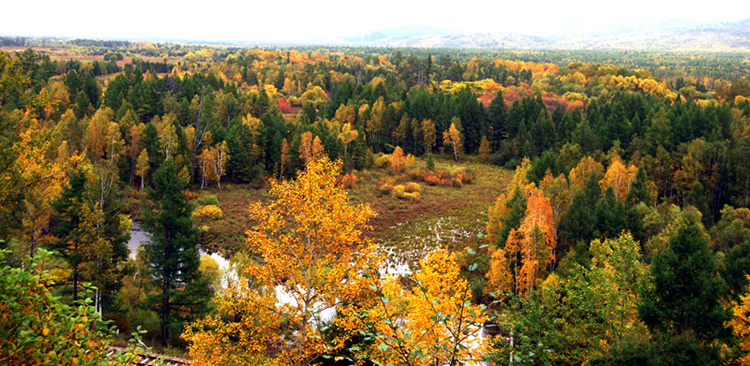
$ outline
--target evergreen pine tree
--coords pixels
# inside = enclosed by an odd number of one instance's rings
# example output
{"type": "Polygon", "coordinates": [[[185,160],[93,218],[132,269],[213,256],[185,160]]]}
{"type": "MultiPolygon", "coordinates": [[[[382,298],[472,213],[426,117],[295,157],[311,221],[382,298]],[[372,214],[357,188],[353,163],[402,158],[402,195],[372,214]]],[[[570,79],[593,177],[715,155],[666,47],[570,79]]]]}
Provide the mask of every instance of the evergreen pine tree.
{"type": "MultiPolygon", "coordinates": [[[[127,242],[130,236],[120,217],[120,208],[116,186],[105,195],[99,196],[96,190],[98,181],[89,181],[85,165],[72,171],[68,184],[64,186],[60,196],[52,205],[54,209],[52,234],[58,239],[52,243],[51,248],[59,251],[70,266],[73,300],[78,301],[81,283],[90,282],[96,287],[94,303],[98,312],[109,314],[117,309],[118,305],[113,299],[121,284],[122,269],[117,265],[128,257],[127,242]]],[[[97,176],[101,176],[101,172],[97,172],[97,176]]]]}
{"type": "Polygon", "coordinates": [[[82,219],[78,214],[76,208],[82,200],[85,192],[86,178],[85,173],[76,169],[71,175],[67,185],[63,189],[58,199],[51,204],[55,211],[52,218],[53,224],[52,234],[59,239],[50,246],[51,249],[59,251],[68,263],[70,267],[73,296],[74,301],[78,300],[81,266],[84,260],[83,255],[79,249],[81,243],[77,240],[70,238],[71,235],[79,225],[82,219]]]}
{"type": "Polygon", "coordinates": [[[497,94],[491,103],[488,110],[490,126],[490,137],[493,151],[497,151],[499,147],[499,142],[503,139],[513,136],[516,132],[507,126],[508,113],[502,92],[502,90],[498,90],[497,94]]]}
{"type": "Polygon", "coordinates": [[[723,307],[720,301],[726,290],[726,284],[717,274],[717,264],[708,246],[707,235],[696,219],[689,219],[669,238],[669,247],[655,256],[651,269],[653,286],[644,287],[638,310],[639,317],[655,335],[665,360],[671,360],[666,364],[692,364],[696,365],[721,364],[718,353],[711,343],[716,339],[727,335],[725,323],[728,319],[728,312],[723,307]],[[690,358],[689,355],[700,355],[700,358],[690,358]]]}
{"type": "Polygon", "coordinates": [[[160,316],[161,337],[162,346],[167,346],[171,332],[178,335],[185,321],[194,319],[204,311],[209,294],[207,281],[200,275],[198,246],[199,238],[198,230],[194,228],[191,219],[192,210],[183,192],[186,182],[180,181],[173,160],[167,159],[153,175],[153,189],[149,189],[149,196],[156,206],[153,210],[144,212],[145,219],[143,226],[151,235],[150,241],[145,245],[144,252],[146,261],[149,265],[148,277],[160,291],[149,301],[160,316]]]}

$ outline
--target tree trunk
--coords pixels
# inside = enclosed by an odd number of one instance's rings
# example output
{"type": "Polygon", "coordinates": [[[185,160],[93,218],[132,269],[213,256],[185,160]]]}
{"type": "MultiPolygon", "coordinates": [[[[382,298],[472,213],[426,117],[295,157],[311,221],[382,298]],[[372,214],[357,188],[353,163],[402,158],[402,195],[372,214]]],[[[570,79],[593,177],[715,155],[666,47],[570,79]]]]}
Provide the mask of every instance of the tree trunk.
{"type": "Polygon", "coordinates": [[[203,140],[204,134],[201,134],[200,139],[199,136],[200,119],[202,111],[202,104],[205,92],[205,86],[202,90],[199,105],[197,116],[196,120],[194,124],[193,147],[191,165],[192,168],[195,169],[197,155],[196,154],[198,146],[203,140]]]}
{"type": "MultiPolygon", "coordinates": [[[[78,260],[76,259],[74,263],[73,270],[73,298],[74,304],[78,299],[78,260]]],[[[76,241],[74,248],[76,255],[78,254],[78,244],[76,241]]]]}
{"type": "Polygon", "coordinates": [[[165,279],[163,283],[162,290],[163,291],[162,298],[161,324],[161,341],[162,347],[167,347],[169,338],[168,320],[169,314],[169,309],[168,286],[165,279]]]}

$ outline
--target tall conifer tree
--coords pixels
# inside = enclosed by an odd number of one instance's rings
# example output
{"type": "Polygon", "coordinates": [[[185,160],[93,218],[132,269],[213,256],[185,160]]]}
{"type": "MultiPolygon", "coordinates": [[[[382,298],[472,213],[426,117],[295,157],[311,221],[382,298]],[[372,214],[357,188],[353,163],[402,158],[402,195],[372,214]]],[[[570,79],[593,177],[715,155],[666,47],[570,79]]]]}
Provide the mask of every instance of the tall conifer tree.
{"type": "Polygon", "coordinates": [[[150,301],[160,318],[161,336],[161,345],[167,347],[171,331],[178,335],[184,322],[195,318],[204,311],[209,294],[207,281],[200,275],[199,268],[200,261],[198,248],[199,236],[198,230],[194,228],[191,219],[192,210],[183,192],[186,183],[180,180],[173,161],[169,158],[155,173],[153,179],[153,189],[149,189],[149,197],[155,204],[152,210],[147,210],[144,214],[146,219],[142,226],[151,234],[150,242],[145,245],[145,257],[149,267],[147,275],[159,291],[150,301]]]}

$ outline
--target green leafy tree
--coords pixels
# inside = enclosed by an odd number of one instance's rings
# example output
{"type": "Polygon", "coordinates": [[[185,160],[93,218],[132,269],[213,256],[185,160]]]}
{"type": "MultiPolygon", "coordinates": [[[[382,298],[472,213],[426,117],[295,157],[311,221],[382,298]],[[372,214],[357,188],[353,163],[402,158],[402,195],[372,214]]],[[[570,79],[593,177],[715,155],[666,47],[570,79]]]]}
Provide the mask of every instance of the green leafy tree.
{"type": "Polygon", "coordinates": [[[747,288],[748,280],[746,275],[750,274],[750,237],[745,242],[732,248],[725,256],[722,271],[722,278],[726,281],[731,297],[736,300],[743,290],[747,288]]]}
{"type": "MultiPolygon", "coordinates": [[[[604,241],[594,240],[590,245],[593,256],[591,268],[586,268],[575,262],[564,264],[567,270],[555,272],[544,281],[539,291],[532,294],[524,301],[511,300],[506,316],[497,319],[509,319],[499,324],[500,329],[513,336],[513,344],[501,340],[496,341],[495,347],[498,351],[493,357],[496,364],[510,365],[527,364],[581,365],[606,356],[608,345],[618,341],[623,335],[644,332],[644,325],[638,321],[636,300],[646,272],[646,267],[641,261],[638,244],[628,233],[617,238],[604,241]]],[[[570,256],[565,260],[575,260],[570,256]]]]}
{"type": "MultiPolygon", "coordinates": [[[[5,260],[9,252],[0,250],[0,291],[3,299],[0,303],[0,351],[0,365],[67,365],[94,366],[134,364],[136,360],[135,348],[130,348],[124,353],[108,356],[109,352],[106,348],[111,344],[113,331],[96,311],[90,298],[86,297],[82,304],[74,306],[66,304],[52,292],[55,276],[49,271],[43,269],[51,261],[52,253],[41,248],[34,258],[25,258],[22,268],[15,268],[8,265],[5,260]]],[[[133,339],[135,345],[139,339],[133,339]]]]}
{"type": "Polygon", "coordinates": [[[131,221],[125,216],[120,214],[121,210],[117,193],[111,183],[113,178],[101,169],[91,170],[89,165],[81,165],[72,172],[68,184],[64,186],[60,195],[52,205],[55,211],[53,218],[53,233],[56,237],[56,242],[51,247],[60,251],[70,266],[73,297],[74,301],[78,300],[80,287],[83,282],[91,282],[96,286],[94,301],[97,312],[109,313],[118,306],[111,301],[119,287],[122,274],[119,263],[127,258],[128,252],[126,244],[129,239],[128,231],[131,221]]]}
{"type": "Polygon", "coordinates": [[[0,253],[0,289],[3,299],[0,303],[0,311],[3,315],[0,319],[0,363],[10,365],[94,365],[105,364],[104,343],[99,342],[106,334],[106,328],[100,316],[96,314],[90,303],[83,306],[72,306],[62,303],[59,297],[53,296],[49,289],[53,282],[49,274],[39,269],[49,257],[50,253],[41,248],[34,260],[26,260],[24,268],[12,268],[5,263],[5,253],[0,253]]]}
{"type": "Polygon", "coordinates": [[[191,216],[192,210],[183,192],[186,182],[180,180],[173,161],[169,158],[155,172],[153,178],[153,189],[148,189],[149,197],[156,206],[144,212],[145,219],[143,226],[151,235],[150,241],[145,244],[145,258],[150,267],[146,274],[159,290],[157,295],[149,301],[160,316],[161,344],[166,348],[171,334],[179,334],[184,322],[195,318],[204,311],[209,294],[208,284],[198,271],[200,262],[198,249],[199,235],[198,230],[193,227],[191,216]]]}

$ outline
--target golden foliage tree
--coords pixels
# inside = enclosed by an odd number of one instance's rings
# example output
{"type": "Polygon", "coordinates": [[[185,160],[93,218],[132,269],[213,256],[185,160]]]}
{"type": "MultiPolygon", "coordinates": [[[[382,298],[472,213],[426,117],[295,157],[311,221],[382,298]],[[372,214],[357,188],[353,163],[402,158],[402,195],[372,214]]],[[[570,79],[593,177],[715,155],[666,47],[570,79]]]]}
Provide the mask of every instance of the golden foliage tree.
{"type": "Polygon", "coordinates": [[[229,154],[230,152],[226,141],[225,141],[211,148],[212,154],[212,159],[213,171],[214,175],[211,180],[216,182],[220,191],[222,190],[221,185],[221,177],[226,174],[226,164],[230,158],[229,154]]]}
{"type": "Polygon", "coordinates": [[[205,182],[206,183],[216,182],[220,191],[222,190],[220,182],[223,175],[225,175],[226,169],[226,164],[229,159],[229,149],[225,140],[221,143],[204,149],[198,159],[202,175],[202,183],[201,188],[203,188],[205,182]]]}
{"type": "Polygon", "coordinates": [[[299,151],[300,157],[304,162],[307,166],[313,159],[313,137],[312,133],[308,132],[304,132],[301,136],[299,151]]]}
{"type": "MultiPolygon", "coordinates": [[[[525,196],[528,196],[531,189],[533,189],[533,184],[529,183],[526,177],[531,165],[529,158],[524,158],[521,163],[516,169],[513,180],[506,188],[506,192],[500,195],[493,206],[489,206],[487,231],[489,242],[496,242],[499,233],[507,223],[507,216],[511,209],[508,205],[514,194],[517,189],[525,196]]],[[[525,206],[522,212],[525,212],[525,206]]]]}
{"type": "Polygon", "coordinates": [[[399,175],[406,167],[405,157],[403,151],[400,146],[397,146],[391,156],[391,168],[394,174],[399,175]]]}
{"type": "Polygon", "coordinates": [[[638,168],[632,165],[626,167],[621,161],[620,157],[614,157],[603,178],[600,183],[603,192],[609,187],[611,186],[617,200],[624,201],[627,196],[631,183],[635,178],[638,168]]]}
{"type": "Polygon", "coordinates": [[[344,156],[347,157],[347,149],[348,145],[358,137],[358,131],[352,128],[352,125],[349,123],[345,123],[342,127],[341,132],[337,135],[344,145],[344,156]]]}
{"type": "Polygon", "coordinates": [[[86,149],[88,150],[90,159],[94,161],[105,156],[107,150],[109,139],[110,125],[114,118],[114,112],[109,108],[99,108],[89,122],[88,127],[86,130],[86,149]]]}
{"type": "Polygon", "coordinates": [[[362,317],[363,328],[367,328],[375,339],[372,346],[366,351],[369,357],[380,364],[419,365],[447,365],[477,360],[481,354],[481,341],[472,335],[479,329],[486,318],[480,306],[472,304],[470,286],[456,262],[456,254],[440,248],[420,261],[420,270],[413,275],[416,285],[408,288],[401,286],[397,279],[390,277],[383,282],[380,290],[382,295],[367,312],[350,315],[362,317]]]}
{"type": "MultiPolygon", "coordinates": [[[[740,339],[740,346],[744,354],[742,358],[740,359],[742,366],[746,366],[750,365],[750,293],[746,293],[740,297],[740,301],[733,309],[733,316],[728,325],[732,326],[734,334],[740,339]]],[[[750,281],[750,276],[747,277],[750,281]]]]}
{"type": "Polygon", "coordinates": [[[289,150],[290,148],[287,139],[283,139],[281,147],[281,154],[279,174],[279,180],[283,179],[284,172],[289,159],[289,150]]]}
{"type": "Polygon", "coordinates": [[[602,164],[596,161],[590,156],[588,156],[580,160],[576,166],[570,171],[569,178],[570,183],[575,186],[579,190],[584,188],[589,176],[593,173],[604,174],[604,168],[602,164]]]}
{"type": "Polygon", "coordinates": [[[159,137],[159,146],[162,153],[164,153],[165,159],[169,159],[177,148],[178,146],[178,137],[176,131],[176,127],[172,124],[168,124],[160,134],[159,137]]]}
{"type": "Polygon", "coordinates": [[[141,178],[141,189],[143,189],[145,185],[145,179],[147,175],[150,168],[149,158],[147,149],[144,148],[138,156],[136,166],[135,172],[137,176],[141,178]]]}
{"type": "Polygon", "coordinates": [[[436,128],[434,123],[429,119],[422,121],[422,129],[423,145],[425,149],[425,153],[429,155],[432,149],[436,143],[436,128]]]}
{"type": "Polygon", "coordinates": [[[198,162],[201,172],[201,190],[213,175],[212,153],[210,148],[204,148],[202,152],[198,157],[198,162]]]}
{"type": "Polygon", "coordinates": [[[366,122],[365,130],[369,135],[369,140],[374,142],[379,140],[382,128],[382,116],[386,109],[386,103],[381,95],[372,107],[370,117],[366,122]]]}
{"type": "Polygon", "coordinates": [[[325,147],[322,142],[318,135],[314,137],[312,144],[312,159],[316,161],[323,158],[326,154],[325,151],[325,147]]]}
{"type": "Polygon", "coordinates": [[[444,141],[442,142],[446,146],[451,146],[452,148],[455,160],[458,161],[458,153],[461,149],[463,143],[460,135],[460,131],[457,129],[456,125],[453,121],[450,126],[448,131],[444,131],[443,136],[444,141]]]}
{"type": "Polygon", "coordinates": [[[374,245],[362,232],[371,228],[366,223],[375,213],[366,205],[357,206],[350,204],[346,192],[335,184],[342,165],[324,158],[309,164],[307,172],[301,172],[296,181],[279,183],[272,180],[271,194],[277,198],[266,207],[258,203],[251,206],[251,220],[257,224],[247,232],[247,245],[250,252],[257,253],[260,259],[248,264],[241,273],[243,280],[232,285],[217,300],[217,310],[235,319],[230,321],[217,314],[192,324],[182,336],[190,343],[190,352],[198,364],[242,364],[299,365],[319,362],[318,356],[342,349],[352,330],[346,317],[337,317],[332,321],[343,331],[330,340],[321,337],[321,312],[335,306],[337,313],[346,313],[350,307],[357,308],[357,300],[377,277],[372,261],[374,245]]]}
{"type": "Polygon", "coordinates": [[[36,249],[47,241],[45,237],[48,232],[52,211],[52,202],[59,196],[66,179],[63,173],[64,166],[54,160],[47,159],[46,155],[50,147],[50,143],[45,136],[49,133],[42,129],[31,128],[20,134],[19,149],[15,162],[19,168],[19,182],[30,182],[22,190],[23,194],[22,211],[22,230],[23,254],[27,254],[33,257],[36,249]]]}

